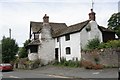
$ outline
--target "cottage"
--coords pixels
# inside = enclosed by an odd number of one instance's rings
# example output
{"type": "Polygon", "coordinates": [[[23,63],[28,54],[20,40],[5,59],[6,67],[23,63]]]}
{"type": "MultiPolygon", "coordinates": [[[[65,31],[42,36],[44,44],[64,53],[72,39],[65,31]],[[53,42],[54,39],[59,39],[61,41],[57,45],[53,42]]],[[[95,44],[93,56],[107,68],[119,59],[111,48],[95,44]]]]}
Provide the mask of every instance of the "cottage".
{"type": "Polygon", "coordinates": [[[96,21],[95,20],[95,11],[94,13],[92,8],[91,11],[89,14],[89,20],[69,26],[68,26],[64,23],[55,23],[49,22],[49,16],[45,15],[43,18],[43,22],[35,22],[31,21],[30,24],[30,38],[31,42],[28,46],[28,52],[29,52],[28,56],[30,60],[40,59],[43,63],[44,64],[46,64],[51,61],[56,60],[60,61],[62,57],[66,58],[66,60],[77,60],[75,59],[81,60],[81,49],[83,49],[85,48],[88,41],[89,40],[90,40],[97,37],[100,41],[101,42],[105,42],[112,39],[115,39],[115,33],[112,31],[108,29],[98,25],[96,21]]]}

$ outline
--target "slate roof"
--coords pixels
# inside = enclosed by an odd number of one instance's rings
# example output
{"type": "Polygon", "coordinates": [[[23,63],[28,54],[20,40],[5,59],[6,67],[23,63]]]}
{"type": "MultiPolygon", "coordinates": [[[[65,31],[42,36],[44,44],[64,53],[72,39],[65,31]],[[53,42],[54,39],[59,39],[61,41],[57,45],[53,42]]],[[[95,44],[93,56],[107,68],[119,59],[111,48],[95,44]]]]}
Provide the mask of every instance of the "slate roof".
{"type": "Polygon", "coordinates": [[[99,26],[98,24],[98,28],[103,32],[111,32],[116,33],[114,31],[109,29],[102,26],[99,26]]]}
{"type": "MultiPolygon", "coordinates": [[[[59,35],[60,33],[61,35],[61,31],[67,28],[67,25],[64,23],[56,23],[50,22],[49,24],[51,27],[52,32],[52,36],[55,37],[59,35]]],[[[35,22],[32,21],[30,22],[31,30],[32,28],[33,32],[37,32],[41,31],[41,30],[43,26],[43,22],[35,22]]]]}
{"type": "Polygon", "coordinates": [[[42,28],[43,23],[41,22],[35,22],[31,21],[30,24],[30,26],[33,32],[37,32],[41,30],[42,28]]]}
{"type": "Polygon", "coordinates": [[[31,41],[28,45],[28,46],[33,45],[40,45],[40,43],[41,45],[40,40],[35,40],[31,41]]]}
{"type": "MultiPolygon", "coordinates": [[[[90,20],[86,20],[86,21],[72,25],[68,27],[67,26],[65,23],[56,23],[50,22],[49,24],[51,27],[51,32],[53,33],[51,33],[53,38],[62,36],[68,34],[79,32],[90,22],[90,20]]],[[[43,22],[35,22],[31,21],[30,24],[31,29],[35,31],[32,32],[40,32],[43,26],[43,22]]],[[[98,24],[98,28],[99,28],[101,32],[109,32],[116,33],[111,30],[103,27],[104,26],[99,26],[98,24]]],[[[42,43],[38,40],[34,40],[28,44],[28,46],[33,45],[39,45],[42,43]]]]}
{"type": "MultiPolygon", "coordinates": [[[[52,33],[52,37],[56,37],[63,36],[64,35],[73,33],[81,31],[90,21],[91,20],[86,20],[86,21],[72,25],[68,27],[67,26],[65,23],[55,23],[51,22],[49,23],[51,27],[52,33]]],[[[41,30],[43,26],[43,22],[31,22],[30,25],[32,29],[34,29],[35,32],[37,32],[41,30]],[[38,27],[40,28],[35,28],[38,27]]],[[[108,29],[98,25],[98,27],[101,31],[102,32],[114,32],[108,29]]]]}
{"type": "Polygon", "coordinates": [[[68,27],[64,28],[60,31],[58,31],[58,33],[54,34],[56,35],[52,37],[56,37],[63,36],[64,35],[73,33],[81,31],[89,22],[89,20],[83,22],[73,25],[72,25],[68,27]]]}

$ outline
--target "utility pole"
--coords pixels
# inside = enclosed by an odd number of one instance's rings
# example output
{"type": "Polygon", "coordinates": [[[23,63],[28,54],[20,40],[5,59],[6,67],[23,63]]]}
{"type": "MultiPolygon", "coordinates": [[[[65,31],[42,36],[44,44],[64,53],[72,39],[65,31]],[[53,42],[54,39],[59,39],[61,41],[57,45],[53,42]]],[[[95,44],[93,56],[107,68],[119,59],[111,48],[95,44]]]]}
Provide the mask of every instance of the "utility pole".
{"type": "Polygon", "coordinates": [[[9,37],[11,40],[11,28],[9,28],[9,37]]]}
{"type": "Polygon", "coordinates": [[[120,12],[120,0],[118,3],[118,12],[120,12]]]}
{"type": "Polygon", "coordinates": [[[94,1],[92,0],[92,10],[94,7],[94,1]]]}

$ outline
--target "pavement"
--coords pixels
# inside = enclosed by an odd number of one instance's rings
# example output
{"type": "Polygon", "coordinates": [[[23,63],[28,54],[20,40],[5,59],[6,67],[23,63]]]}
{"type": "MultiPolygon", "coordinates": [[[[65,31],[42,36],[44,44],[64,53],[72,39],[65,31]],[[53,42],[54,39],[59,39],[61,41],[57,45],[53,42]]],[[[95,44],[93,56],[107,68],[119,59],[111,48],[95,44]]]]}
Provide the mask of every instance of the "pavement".
{"type": "Polygon", "coordinates": [[[30,70],[30,71],[40,74],[48,74],[52,76],[64,76],[62,77],[66,76],[64,77],[75,78],[118,78],[118,70],[119,72],[118,68],[111,68],[107,69],[93,70],[82,68],[77,68],[63,67],[55,66],[51,65],[47,65],[49,66],[40,67],[36,69],[32,70],[30,70]]]}
{"type": "Polygon", "coordinates": [[[23,80],[24,77],[24,80],[118,80],[118,70],[119,72],[118,68],[101,69],[99,70],[93,70],[82,68],[78,68],[62,67],[50,65],[47,66],[39,67],[39,68],[32,70],[27,70],[15,69],[15,70],[11,72],[7,72],[3,73],[3,75],[4,79],[2,80],[10,80],[7,78],[11,77],[9,78],[15,78],[23,80]],[[30,79],[31,78],[33,79],[30,79]]]}

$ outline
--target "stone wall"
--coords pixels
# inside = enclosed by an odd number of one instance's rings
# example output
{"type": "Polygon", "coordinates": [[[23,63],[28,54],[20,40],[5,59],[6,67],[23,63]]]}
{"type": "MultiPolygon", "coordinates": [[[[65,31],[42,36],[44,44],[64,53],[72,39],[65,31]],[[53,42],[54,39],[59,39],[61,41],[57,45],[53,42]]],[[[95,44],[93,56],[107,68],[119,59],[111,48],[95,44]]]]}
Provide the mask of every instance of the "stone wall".
{"type": "Polygon", "coordinates": [[[99,50],[87,51],[82,51],[82,60],[90,61],[91,62],[95,64],[97,63],[101,64],[105,66],[114,67],[118,67],[118,64],[120,64],[118,59],[120,58],[118,58],[120,55],[120,46],[119,48],[115,48],[103,49],[99,50]]]}

